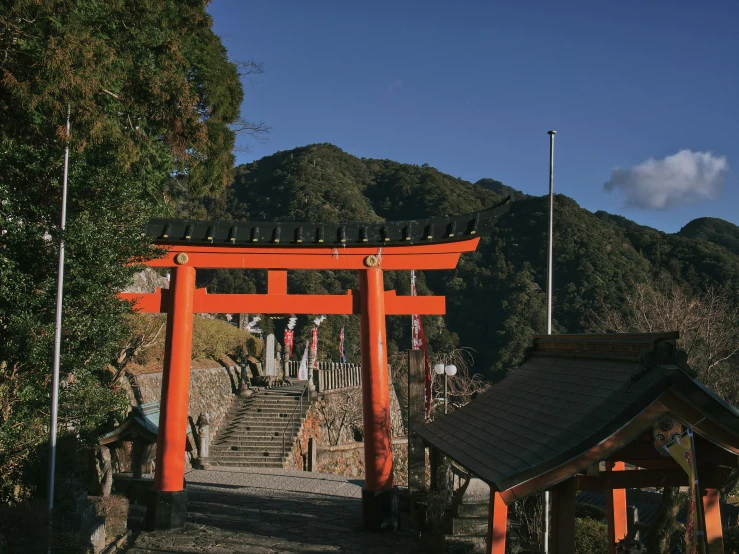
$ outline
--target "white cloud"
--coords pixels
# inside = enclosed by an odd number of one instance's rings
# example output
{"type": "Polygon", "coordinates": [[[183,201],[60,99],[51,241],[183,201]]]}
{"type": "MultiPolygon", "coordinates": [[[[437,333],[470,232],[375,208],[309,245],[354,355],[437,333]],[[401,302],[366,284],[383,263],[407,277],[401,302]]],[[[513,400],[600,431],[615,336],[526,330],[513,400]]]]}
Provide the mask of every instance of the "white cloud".
{"type": "Polygon", "coordinates": [[[401,89],[404,85],[404,81],[400,79],[391,83],[385,90],[384,95],[385,99],[389,99],[393,95],[396,90],[401,89]]]}
{"type": "Polygon", "coordinates": [[[651,158],[628,169],[616,168],[612,170],[610,180],[603,185],[606,191],[620,191],[624,197],[626,207],[647,209],[661,209],[715,199],[724,176],[728,172],[729,167],[725,156],[715,156],[709,152],[696,152],[686,149],[660,160],[651,158]]]}

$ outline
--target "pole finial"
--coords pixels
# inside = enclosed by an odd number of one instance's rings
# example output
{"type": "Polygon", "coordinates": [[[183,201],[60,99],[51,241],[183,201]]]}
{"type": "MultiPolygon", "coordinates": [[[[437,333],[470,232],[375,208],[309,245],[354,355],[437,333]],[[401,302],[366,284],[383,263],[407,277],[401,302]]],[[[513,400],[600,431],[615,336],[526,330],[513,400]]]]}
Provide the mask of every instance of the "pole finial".
{"type": "Polygon", "coordinates": [[[555,135],[557,132],[555,130],[551,130],[547,132],[549,133],[547,134],[551,135],[555,135]]]}

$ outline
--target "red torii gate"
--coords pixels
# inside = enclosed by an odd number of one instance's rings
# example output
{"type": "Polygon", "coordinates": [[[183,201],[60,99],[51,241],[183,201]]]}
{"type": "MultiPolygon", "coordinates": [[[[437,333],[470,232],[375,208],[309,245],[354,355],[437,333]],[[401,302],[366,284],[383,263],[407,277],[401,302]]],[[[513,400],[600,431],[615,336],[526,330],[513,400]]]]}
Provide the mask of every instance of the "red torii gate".
{"type": "Polygon", "coordinates": [[[151,220],[145,232],[168,251],[164,257],[147,261],[147,267],[172,267],[170,289],[147,294],[123,293],[119,297],[134,302],[134,310],[151,313],[167,312],[167,318],[161,404],[154,485],[147,507],[147,529],[166,529],[184,525],[186,510],[186,492],[184,488],[184,457],[189,398],[193,313],[328,314],[359,314],[361,318],[361,339],[365,472],[363,507],[365,526],[376,529],[387,514],[393,482],[385,315],[445,314],[444,296],[404,297],[383,289],[383,270],[435,270],[456,268],[461,253],[474,251],[479,243],[479,231],[492,227],[493,218],[508,210],[507,200],[483,212],[446,219],[366,224],[242,223],[151,220]],[[359,294],[333,295],[287,294],[287,270],[359,270],[359,294]],[[266,294],[207,294],[206,289],[195,289],[196,269],[268,269],[268,289],[266,294]],[[312,239],[303,243],[304,230],[312,239]],[[260,241],[260,231],[268,238],[260,241]],[[291,239],[281,243],[281,236],[291,239]]]}

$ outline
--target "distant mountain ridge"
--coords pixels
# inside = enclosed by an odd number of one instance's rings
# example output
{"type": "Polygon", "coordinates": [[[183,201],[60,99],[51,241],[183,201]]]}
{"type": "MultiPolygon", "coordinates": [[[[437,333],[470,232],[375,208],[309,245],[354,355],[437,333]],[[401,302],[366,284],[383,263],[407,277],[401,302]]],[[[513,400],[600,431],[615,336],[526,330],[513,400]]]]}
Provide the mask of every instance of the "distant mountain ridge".
{"type": "MultiPolygon", "coordinates": [[[[472,348],[476,370],[489,373],[518,365],[534,334],[544,332],[548,196],[533,197],[493,179],[483,179],[474,184],[442,173],[433,168],[376,159],[359,159],[330,144],[316,144],[277,153],[238,167],[233,185],[222,196],[180,206],[181,216],[237,220],[354,221],[398,220],[464,214],[491,206],[509,194],[513,198],[510,211],[498,219],[494,231],[482,238],[476,252],[462,256],[456,271],[418,272],[419,294],[444,294],[447,298],[447,317],[426,319],[428,340],[433,351],[447,351],[456,345],[472,348]]],[[[581,332],[587,330],[590,317],[607,306],[619,309],[636,283],[663,283],[670,279],[697,292],[712,285],[732,284],[739,299],[739,255],[719,242],[724,240],[720,230],[732,228],[717,224],[699,226],[710,239],[667,234],[613,214],[589,212],[564,195],[555,196],[554,325],[556,332],[581,332]]],[[[358,287],[356,274],[349,272],[290,272],[290,293],[341,293],[358,287]]],[[[199,282],[214,292],[254,292],[267,286],[265,276],[257,272],[199,272],[199,282]]],[[[346,326],[349,361],[358,361],[358,317],[331,316],[320,326],[323,354],[338,358],[338,330],[346,326]]],[[[410,348],[410,323],[408,317],[388,317],[388,354],[410,348]]],[[[385,272],[385,286],[406,295],[410,292],[408,272],[385,272]]],[[[309,338],[309,324],[298,328],[296,344],[309,338]]],[[[283,323],[266,319],[265,326],[275,325],[278,337],[283,323]]]]}
{"type": "Polygon", "coordinates": [[[513,201],[529,198],[532,196],[519,190],[504,184],[502,182],[489,178],[483,178],[475,182],[475,185],[479,186],[503,196],[510,196],[513,201]]]}
{"type": "Polygon", "coordinates": [[[684,237],[705,240],[724,247],[736,254],[739,254],[739,226],[727,221],[718,218],[706,217],[702,217],[693,220],[684,226],[677,234],[684,237]]]}

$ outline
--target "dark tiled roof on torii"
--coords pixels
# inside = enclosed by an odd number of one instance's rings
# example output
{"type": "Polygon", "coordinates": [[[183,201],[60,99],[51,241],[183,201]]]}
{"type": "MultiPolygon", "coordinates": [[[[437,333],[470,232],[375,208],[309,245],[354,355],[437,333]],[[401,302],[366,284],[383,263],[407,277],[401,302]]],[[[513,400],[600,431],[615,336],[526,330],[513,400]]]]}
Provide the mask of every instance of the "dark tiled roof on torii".
{"type": "Polygon", "coordinates": [[[668,389],[673,389],[739,436],[739,412],[692,378],[683,353],[675,348],[676,333],[624,335],[569,335],[537,336],[526,361],[490,390],[467,405],[416,430],[426,443],[436,448],[500,491],[507,490],[571,461],[606,440],[643,411],[668,389]]]}
{"type": "Polygon", "coordinates": [[[153,219],[148,222],[142,234],[151,238],[158,245],[204,245],[241,247],[245,246],[278,247],[303,247],[388,246],[444,243],[466,240],[488,232],[493,228],[495,219],[508,211],[510,204],[510,195],[496,205],[474,213],[425,219],[398,221],[360,222],[254,222],[153,219]]]}

